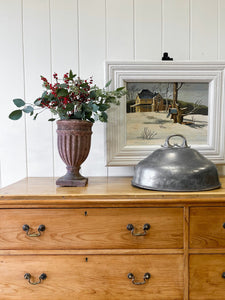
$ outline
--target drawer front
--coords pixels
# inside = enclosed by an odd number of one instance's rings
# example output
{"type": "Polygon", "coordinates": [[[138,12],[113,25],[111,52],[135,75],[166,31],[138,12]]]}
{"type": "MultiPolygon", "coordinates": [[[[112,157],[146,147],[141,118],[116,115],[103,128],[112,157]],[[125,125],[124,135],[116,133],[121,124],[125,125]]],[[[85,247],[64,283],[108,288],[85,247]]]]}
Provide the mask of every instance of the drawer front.
{"type": "Polygon", "coordinates": [[[190,265],[190,285],[189,283],[190,292],[189,290],[190,300],[220,300],[225,299],[225,293],[224,295],[225,287],[225,279],[223,278],[223,274],[225,277],[225,255],[191,255],[189,263],[190,265]]]}
{"type": "Polygon", "coordinates": [[[191,248],[225,248],[225,208],[221,207],[199,207],[195,208],[190,208],[190,237],[189,244],[191,248]]]}
{"type": "Polygon", "coordinates": [[[0,221],[0,249],[10,249],[14,250],[21,249],[103,249],[156,248],[183,248],[183,212],[182,208],[149,208],[139,209],[121,208],[100,209],[2,209],[0,221]],[[40,232],[40,236],[29,236],[26,234],[39,234],[38,229],[40,225],[45,225],[45,230],[40,232]],[[143,226],[147,224],[151,225],[149,229],[143,231],[143,226]],[[29,226],[28,233],[21,228],[25,225],[29,226]],[[130,229],[133,224],[133,231],[127,229],[127,224],[130,229]]]}
{"type": "Polygon", "coordinates": [[[83,300],[91,299],[104,300],[129,299],[174,300],[183,299],[183,259],[182,255],[134,255],[127,256],[121,255],[94,255],[86,257],[82,255],[34,256],[4,256],[0,257],[0,285],[1,299],[8,300],[32,299],[33,300],[50,300],[48,299],[60,300],[65,299],[69,300],[76,299],[83,300]],[[24,277],[28,272],[30,275],[30,282],[33,283],[39,282],[39,276],[44,273],[47,277],[38,284],[33,285],[28,282],[28,276],[24,277]],[[130,272],[135,276],[134,282],[143,284],[137,285],[132,283],[132,279],[127,278],[130,272]],[[143,279],[145,273],[150,273],[149,279],[143,279]]]}

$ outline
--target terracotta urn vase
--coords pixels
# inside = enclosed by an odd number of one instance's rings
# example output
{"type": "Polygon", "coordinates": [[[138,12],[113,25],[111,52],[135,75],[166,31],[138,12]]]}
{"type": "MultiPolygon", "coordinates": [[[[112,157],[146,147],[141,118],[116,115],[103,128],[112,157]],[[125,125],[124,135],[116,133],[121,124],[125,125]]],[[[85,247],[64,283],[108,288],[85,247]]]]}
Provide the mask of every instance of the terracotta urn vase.
{"type": "Polygon", "coordinates": [[[82,176],[79,171],[81,165],[86,159],[89,153],[91,142],[92,127],[93,123],[86,121],[75,119],[71,119],[69,120],[61,120],[57,121],[57,141],[59,154],[64,163],[66,164],[67,172],[65,175],[57,179],[56,184],[60,186],[69,186],[73,187],[86,186],[88,179],[82,176]]]}

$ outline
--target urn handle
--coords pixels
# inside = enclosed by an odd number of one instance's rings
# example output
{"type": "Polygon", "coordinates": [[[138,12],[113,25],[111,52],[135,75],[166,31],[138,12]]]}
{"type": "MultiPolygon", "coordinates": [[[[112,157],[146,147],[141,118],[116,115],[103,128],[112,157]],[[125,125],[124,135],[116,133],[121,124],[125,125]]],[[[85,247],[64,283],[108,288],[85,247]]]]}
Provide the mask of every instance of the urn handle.
{"type": "Polygon", "coordinates": [[[146,283],[146,280],[149,280],[151,278],[151,274],[148,272],[146,273],[145,273],[143,277],[143,281],[139,282],[138,283],[135,279],[135,275],[134,277],[133,273],[128,273],[127,277],[129,278],[127,279],[131,279],[133,284],[138,285],[142,285],[146,283]]]}
{"type": "Polygon", "coordinates": [[[24,231],[25,231],[27,236],[32,237],[37,237],[41,235],[41,232],[44,232],[46,228],[45,225],[39,225],[38,230],[38,232],[37,233],[33,232],[30,232],[30,226],[26,224],[24,224],[22,228],[23,230],[24,231]]]}
{"type": "Polygon", "coordinates": [[[169,135],[166,139],[164,145],[162,145],[162,147],[167,148],[173,148],[175,147],[178,148],[176,147],[181,148],[189,148],[189,146],[188,146],[186,138],[183,135],[179,134],[172,134],[174,135],[169,135]],[[183,139],[182,143],[181,145],[174,143],[176,144],[172,144],[168,141],[172,138],[174,137],[179,137],[183,139]]]}
{"type": "Polygon", "coordinates": [[[39,280],[35,282],[31,282],[31,277],[32,277],[30,273],[25,273],[24,276],[25,279],[29,281],[27,282],[32,285],[36,285],[41,283],[41,281],[46,279],[47,277],[48,276],[44,273],[43,273],[39,276],[39,280]]]}
{"type": "Polygon", "coordinates": [[[147,224],[144,224],[143,228],[143,232],[139,232],[135,233],[134,230],[135,232],[135,226],[134,228],[133,224],[128,224],[127,226],[127,230],[132,232],[130,233],[134,236],[144,236],[148,233],[147,232],[150,228],[151,227],[150,224],[146,223],[147,224]]]}

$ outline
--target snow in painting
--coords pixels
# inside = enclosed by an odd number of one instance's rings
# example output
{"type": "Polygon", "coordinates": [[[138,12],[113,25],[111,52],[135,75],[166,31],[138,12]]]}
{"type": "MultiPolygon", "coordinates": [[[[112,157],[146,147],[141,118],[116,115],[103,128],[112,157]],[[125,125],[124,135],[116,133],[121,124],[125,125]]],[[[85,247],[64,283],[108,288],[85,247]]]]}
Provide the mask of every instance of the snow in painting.
{"type": "Polygon", "coordinates": [[[207,144],[208,112],[208,96],[209,84],[204,82],[195,83],[189,82],[127,82],[127,103],[126,124],[127,128],[126,133],[126,137],[127,145],[131,145],[135,146],[142,145],[162,145],[168,136],[174,134],[182,134],[187,140],[189,145],[199,145],[207,144]]]}

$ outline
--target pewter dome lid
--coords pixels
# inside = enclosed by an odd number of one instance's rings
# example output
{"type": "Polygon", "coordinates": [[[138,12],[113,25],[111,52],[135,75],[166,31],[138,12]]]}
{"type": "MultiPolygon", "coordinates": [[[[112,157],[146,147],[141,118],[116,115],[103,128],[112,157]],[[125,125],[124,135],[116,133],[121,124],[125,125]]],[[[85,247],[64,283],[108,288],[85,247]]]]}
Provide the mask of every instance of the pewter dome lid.
{"type": "Polygon", "coordinates": [[[196,150],[189,147],[184,136],[177,134],[168,136],[164,144],[161,148],[156,150],[146,158],[138,163],[135,168],[134,176],[132,182],[133,186],[146,189],[164,191],[201,191],[219,188],[221,185],[219,181],[217,169],[215,165],[196,150]],[[169,139],[176,136],[181,137],[183,141],[181,145],[176,144],[171,145],[169,139]]]}

